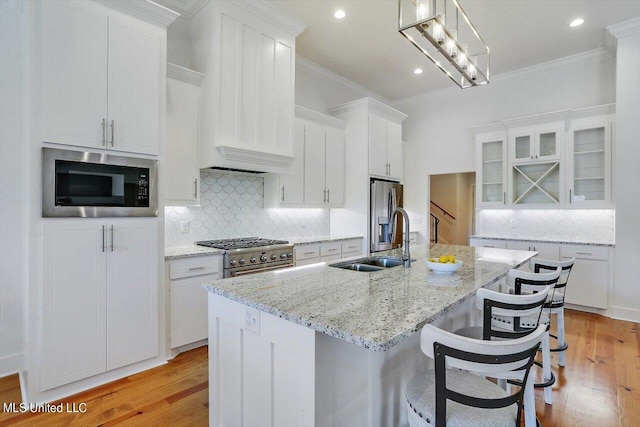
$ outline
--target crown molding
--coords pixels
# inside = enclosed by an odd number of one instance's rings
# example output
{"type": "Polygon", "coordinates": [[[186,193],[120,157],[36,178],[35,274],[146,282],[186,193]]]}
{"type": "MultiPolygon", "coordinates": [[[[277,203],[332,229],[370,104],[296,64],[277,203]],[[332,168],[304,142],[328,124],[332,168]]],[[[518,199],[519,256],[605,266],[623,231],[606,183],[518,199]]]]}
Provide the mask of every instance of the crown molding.
{"type": "MultiPolygon", "coordinates": [[[[495,75],[491,79],[491,83],[497,83],[522,80],[531,79],[546,73],[552,72],[562,68],[572,67],[607,60],[614,57],[614,51],[605,47],[601,47],[595,49],[538,64],[528,67],[495,75]]],[[[425,98],[428,98],[437,94],[445,94],[451,90],[460,91],[458,87],[447,87],[444,88],[409,97],[403,98],[389,103],[396,108],[400,108],[401,106],[418,102],[425,98]]],[[[476,89],[481,89],[484,87],[480,87],[476,89]]]]}
{"type": "Polygon", "coordinates": [[[296,55],[296,69],[302,71],[327,82],[341,87],[361,97],[371,97],[385,103],[390,103],[387,99],[375,92],[370,90],[323,67],[299,55],[296,55]]]}
{"type": "Polygon", "coordinates": [[[370,97],[366,97],[361,99],[350,102],[333,107],[327,111],[332,115],[338,115],[354,111],[363,110],[371,111],[389,120],[399,123],[405,120],[408,116],[401,112],[376,99],[370,97]]]}
{"type": "Polygon", "coordinates": [[[624,37],[635,34],[640,32],[640,18],[637,17],[623,22],[611,25],[606,27],[606,31],[610,34],[616,39],[624,37]]]}
{"type": "Polygon", "coordinates": [[[208,0],[153,0],[154,2],[172,10],[180,14],[180,18],[183,19],[189,20],[201,9],[207,4],[208,0]]]}
{"type": "Polygon", "coordinates": [[[298,105],[295,105],[295,117],[301,119],[307,120],[326,125],[340,128],[345,129],[347,125],[346,121],[309,109],[298,105]]]}
{"type": "Polygon", "coordinates": [[[195,85],[201,86],[205,74],[171,63],[167,63],[167,78],[171,78],[195,85]]]}
{"type": "Polygon", "coordinates": [[[137,1],[125,0],[96,0],[101,4],[105,6],[119,11],[131,16],[153,24],[161,26],[165,28],[179,17],[179,13],[165,6],[150,0],[137,1]]]}
{"type": "Polygon", "coordinates": [[[268,2],[264,0],[228,0],[233,4],[265,20],[279,28],[291,34],[296,37],[306,28],[306,24],[298,19],[286,13],[268,2]]]}

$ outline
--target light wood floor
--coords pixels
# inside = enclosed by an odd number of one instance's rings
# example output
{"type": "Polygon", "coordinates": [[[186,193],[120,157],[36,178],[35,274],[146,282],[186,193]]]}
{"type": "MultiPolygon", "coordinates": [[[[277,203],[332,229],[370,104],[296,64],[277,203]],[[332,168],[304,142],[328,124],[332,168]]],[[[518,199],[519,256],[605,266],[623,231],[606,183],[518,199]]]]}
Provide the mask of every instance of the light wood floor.
{"type": "MultiPolygon", "coordinates": [[[[545,405],[541,390],[536,391],[538,417],[544,427],[562,426],[633,427],[640,426],[640,324],[613,320],[597,315],[568,310],[566,320],[569,346],[565,368],[559,368],[554,354],[554,372],[558,380],[553,389],[553,406],[545,405]]],[[[167,365],[110,383],[68,398],[64,402],[86,402],[88,411],[84,414],[17,414],[0,412],[0,426],[206,426],[208,422],[208,389],[207,348],[203,347],[178,356],[167,365]]],[[[0,402],[20,402],[20,393],[17,375],[0,379],[0,402]]]]}

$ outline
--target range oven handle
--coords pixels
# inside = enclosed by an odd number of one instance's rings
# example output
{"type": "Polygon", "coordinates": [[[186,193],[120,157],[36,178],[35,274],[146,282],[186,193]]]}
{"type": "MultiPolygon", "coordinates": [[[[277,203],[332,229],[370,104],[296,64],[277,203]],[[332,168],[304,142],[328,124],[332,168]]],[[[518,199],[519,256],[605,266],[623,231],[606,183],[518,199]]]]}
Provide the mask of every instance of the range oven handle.
{"type": "Polygon", "coordinates": [[[293,267],[293,264],[286,264],[282,265],[282,264],[276,266],[246,270],[242,271],[231,272],[229,277],[233,277],[259,273],[272,270],[287,268],[293,267]]]}

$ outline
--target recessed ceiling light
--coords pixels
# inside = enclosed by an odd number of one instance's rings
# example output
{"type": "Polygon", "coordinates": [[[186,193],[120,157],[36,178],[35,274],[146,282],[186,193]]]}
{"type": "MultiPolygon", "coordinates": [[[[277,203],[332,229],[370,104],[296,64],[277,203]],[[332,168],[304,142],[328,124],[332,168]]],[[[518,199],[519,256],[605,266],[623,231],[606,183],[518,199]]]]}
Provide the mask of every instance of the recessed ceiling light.
{"type": "Polygon", "coordinates": [[[338,19],[343,19],[346,15],[346,14],[343,10],[339,9],[334,13],[334,17],[338,19]]]}
{"type": "Polygon", "coordinates": [[[422,74],[423,72],[424,71],[420,68],[416,68],[414,71],[414,74],[422,74]]]}
{"type": "Polygon", "coordinates": [[[584,23],[584,19],[580,18],[576,18],[578,19],[574,19],[570,24],[570,27],[577,27],[583,24],[584,23]]]}

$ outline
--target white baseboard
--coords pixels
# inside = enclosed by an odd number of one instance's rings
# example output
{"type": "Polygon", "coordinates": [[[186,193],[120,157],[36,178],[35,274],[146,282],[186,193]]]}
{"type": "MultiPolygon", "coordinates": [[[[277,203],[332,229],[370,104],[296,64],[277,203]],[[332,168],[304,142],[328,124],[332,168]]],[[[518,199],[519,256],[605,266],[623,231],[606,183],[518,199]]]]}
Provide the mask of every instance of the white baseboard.
{"type": "Polygon", "coordinates": [[[0,378],[10,375],[18,373],[22,370],[23,354],[15,354],[13,355],[5,356],[0,358],[0,378]]]}
{"type": "Polygon", "coordinates": [[[629,321],[637,323],[640,323],[640,310],[613,306],[611,312],[611,317],[615,319],[629,321]]]}

